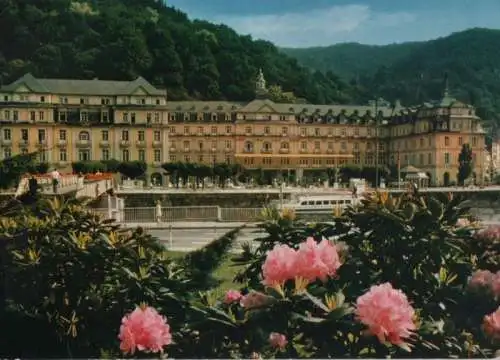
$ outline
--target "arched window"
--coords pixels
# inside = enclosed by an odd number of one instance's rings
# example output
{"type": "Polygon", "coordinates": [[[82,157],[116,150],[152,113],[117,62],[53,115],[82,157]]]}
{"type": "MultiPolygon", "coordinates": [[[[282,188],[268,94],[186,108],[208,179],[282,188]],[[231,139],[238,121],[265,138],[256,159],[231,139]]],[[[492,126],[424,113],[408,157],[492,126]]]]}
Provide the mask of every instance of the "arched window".
{"type": "Polygon", "coordinates": [[[263,150],[267,152],[270,151],[272,151],[272,144],[268,142],[264,142],[263,145],[263,150]]]}
{"type": "Polygon", "coordinates": [[[289,149],[289,143],[287,142],[282,142],[281,145],[281,149],[289,149]]]}
{"type": "Polygon", "coordinates": [[[253,143],[249,141],[245,142],[244,148],[245,152],[252,152],[254,148],[253,143]]]}
{"type": "Polygon", "coordinates": [[[79,134],[79,140],[82,141],[88,141],[90,140],[90,136],[89,132],[85,131],[81,131],[79,134]]]}

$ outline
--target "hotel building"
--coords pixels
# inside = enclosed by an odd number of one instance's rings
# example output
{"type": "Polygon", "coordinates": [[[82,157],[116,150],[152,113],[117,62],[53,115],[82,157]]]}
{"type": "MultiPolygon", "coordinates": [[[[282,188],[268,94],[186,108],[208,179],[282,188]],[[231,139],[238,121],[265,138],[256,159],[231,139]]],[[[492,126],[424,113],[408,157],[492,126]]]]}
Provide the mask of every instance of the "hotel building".
{"type": "Polygon", "coordinates": [[[404,168],[410,166],[428,175],[432,185],[445,185],[455,182],[458,170],[458,157],[463,144],[469,143],[473,150],[474,173],[479,183],[487,173],[483,163],[486,156],[484,131],[473,107],[456,100],[445,91],[441,100],[409,108],[377,101],[365,106],[341,105],[285,104],[269,101],[264,78],[261,71],[256,82],[256,99],[248,103],[220,101],[166,101],[166,91],[157,89],[141,77],[131,82],[118,81],[37,79],[29,74],[0,89],[0,156],[8,157],[19,152],[42,150],[42,159],[64,169],[74,161],[117,159],[121,161],[140,160],[149,163],[149,175],[159,176],[161,163],[179,161],[211,165],[222,162],[237,163],[249,169],[269,169],[293,172],[300,178],[306,170],[353,165],[363,167],[383,166],[404,168]]]}

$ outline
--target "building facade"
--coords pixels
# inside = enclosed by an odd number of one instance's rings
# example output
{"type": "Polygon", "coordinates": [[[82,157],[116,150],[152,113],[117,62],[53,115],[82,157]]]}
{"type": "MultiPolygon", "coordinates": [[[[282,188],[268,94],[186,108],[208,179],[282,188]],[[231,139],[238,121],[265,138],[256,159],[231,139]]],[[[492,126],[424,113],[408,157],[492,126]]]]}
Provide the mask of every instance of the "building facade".
{"type": "Polygon", "coordinates": [[[118,159],[147,161],[153,173],[164,162],[186,162],[210,165],[223,162],[240,164],[248,169],[264,169],[293,172],[300,178],[304,171],[352,165],[363,167],[385,166],[402,168],[411,165],[428,175],[432,185],[445,185],[456,182],[459,155],[463,144],[470,144],[473,150],[474,173],[478,182],[483,180],[487,171],[483,164],[486,157],[484,132],[473,108],[454,99],[445,91],[441,100],[422,104],[414,108],[406,108],[377,101],[365,106],[293,104],[275,103],[267,98],[265,81],[261,72],[256,82],[256,99],[248,103],[217,101],[194,101],[166,102],[166,92],[156,89],[142,78],[129,82],[36,79],[29,74],[0,89],[1,156],[6,157],[19,152],[43,149],[44,160],[61,167],[68,166],[74,161],[118,159]]]}
{"type": "Polygon", "coordinates": [[[28,74],[8,85],[0,88],[0,155],[3,159],[19,153],[40,151],[40,160],[64,171],[71,170],[71,163],[78,161],[94,161],[114,159],[121,161],[140,160],[149,164],[149,173],[160,172],[161,165],[168,160],[168,114],[166,104],[166,91],[158,89],[140,77],[133,81],[76,80],[56,79],[38,79],[28,74]]]}

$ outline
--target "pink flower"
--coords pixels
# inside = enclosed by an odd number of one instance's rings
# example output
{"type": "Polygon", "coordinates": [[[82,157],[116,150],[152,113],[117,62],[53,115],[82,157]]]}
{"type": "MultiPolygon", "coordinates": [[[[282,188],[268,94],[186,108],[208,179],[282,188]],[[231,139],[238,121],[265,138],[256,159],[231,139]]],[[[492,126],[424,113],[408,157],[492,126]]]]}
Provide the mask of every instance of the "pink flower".
{"type": "Polygon", "coordinates": [[[496,240],[500,238],[500,226],[498,225],[491,225],[478,232],[476,236],[480,239],[492,241],[496,240]]]}
{"type": "Polygon", "coordinates": [[[294,278],[297,270],[295,266],[297,256],[297,252],[293,249],[286,245],[276,245],[272,250],[267,253],[267,256],[262,266],[263,279],[263,284],[267,286],[273,286],[277,284],[282,284],[288,280],[294,278]]]}
{"type": "Polygon", "coordinates": [[[252,309],[264,306],[269,303],[270,299],[270,297],[260,292],[254,291],[252,290],[251,292],[241,298],[240,303],[241,306],[247,309],[252,309]]]}
{"type": "Polygon", "coordinates": [[[372,334],[378,337],[380,342],[389,342],[395,345],[404,346],[408,346],[404,340],[410,337],[416,328],[414,321],[415,313],[406,296],[401,290],[394,289],[390,283],[385,283],[380,285],[372,286],[369,291],[357,299],[356,312],[356,316],[359,321],[368,327],[368,331],[372,334]]]}
{"type": "Polygon", "coordinates": [[[483,329],[486,334],[492,339],[496,340],[500,339],[500,306],[496,311],[484,317],[483,325],[483,329]]]}
{"type": "Polygon", "coordinates": [[[469,220],[465,218],[459,218],[456,223],[456,226],[459,227],[466,227],[471,225],[469,224],[471,224],[469,220]]]}
{"type": "Polygon", "coordinates": [[[496,298],[500,298],[500,271],[497,272],[497,273],[493,275],[490,286],[493,293],[496,298]]]}
{"type": "Polygon", "coordinates": [[[134,354],[136,350],[147,352],[162,352],[164,346],[169,345],[172,341],[172,337],[170,332],[170,328],[165,317],[161,316],[154,308],[146,306],[137,307],[134,311],[124,316],[120,328],[119,338],[121,342],[120,348],[125,354],[129,353],[134,354]]]}
{"type": "Polygon", "coordinates": [[[324,281],[330,276],[334,276],[339,268],[342,264],[340,258],[337,247],[324,238],[319,244],[310,236],[306,241],[299,245],[299,249],[295,250],[286,245],[277,245],[269,252],[262,266],[263,280],[263,284],[267,286],[281,285],[288,280],[292,280],[299,277],[311,282],[317,279],[324,281]]]}
{"type": "Polygon", "coordinates": [[[329,240],[324,239],[318,244],[312,237],[308,237],[304,243],[300,244],[297,256],[297,262],[295,266],[297,270],[297,275],[312,282],[318,279],[325,282],[328,276],[334,276],[341,265],[340,258],[336,248],[329,240]]]}
{"type": "Polygon", "coordinates": [[[239,301],[242,297],[242,295],[240,291],[236,290],[228,290],[225,295],[224,302],[226,304],[230,304],[239,301]]]}
{"type": "Polygon", "coordinates": [[[283,334],[275,332],[272,332],[269,337],[269,343],[270,343],[272,347],[282,350],[285,348],[288,342],[286,336],[283,334]]]}
{"type": "Polygon", "coordinates": [[[469,287],[475,289],[483,287],[490,287],[494,274],[487,270],[478,270],[472,274],[471,278],[469,281],[469,287]]]}

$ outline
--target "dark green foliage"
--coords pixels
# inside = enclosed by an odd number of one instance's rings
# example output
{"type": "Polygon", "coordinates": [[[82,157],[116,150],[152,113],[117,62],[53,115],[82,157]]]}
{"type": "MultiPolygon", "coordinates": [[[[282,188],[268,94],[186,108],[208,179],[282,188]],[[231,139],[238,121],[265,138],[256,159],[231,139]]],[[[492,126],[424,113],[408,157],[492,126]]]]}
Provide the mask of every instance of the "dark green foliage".
{"type": "Polygon", "coordinates": [[[118,165],[118,171],[125,176],[131,179],[136,179],[143,176],[145,173],[147,169],[147,165],[145,162],[139,161],[130,161],[128,162],[123,162],[118,165]]]}
{"type": "Polygon", "coordinates": [[[119,168],[122,162],[114,159],[109,160],[99,161],[80,161],[72,163],[72,168],[74,173],[90,174],[98,172],[107,172],[114,173],[119,172],[119,168]]]}
{"type": "Polygon", "coordinates": [[[355,90],[332,74],[313,74],[299,65],[296,60],[283,54],[271,43],[238,34],[226,26],[213,24],[203,21],[191,21],[184,13],[167,6],[168,2],[153,0],[124,1],[120,0],[106,0],[81,2],[72,0],[45,1],[33,0],[20,1],[0,0],[0,33],[12,35],[0,38],[0,70],[1,82],[5,84],[30,71],[37,77],[130,80],[141,75],[157,86],[167,88],[170,100],[193,98],[209,100],[252,100],[255,96],[255,81],[258,69],[262,68],[269,84],[281,85],[283,91],[293,92],[296,97],[305,98],[314,103],[350,102],[355,90]]]}
{"type": "Polygon", "coordinates": [[[3,328],[1,352],[1,357],[95,357],[101,349],[114,350],[117,333],[121,317],[141,302],[152,304],[168,317],[172,327],[181,328],[184,321],[185,312],[182,298],[188,295],[186,284],[180,274],[180,267],[170,260],[162,245],[139,229],[133,232],[126,232],[109,222],[103,222],[96,216],[90,214],[75,201],[66,203],[43,200],[33,206],[23,206],[11,217],[4,219],[0,230],[1,252],[1,273],[3,280],[0,316],[3,324],[13,324],[3,328]],[[22,338],[30,338],[29,347],[22,338]]]}
{"type": "Polygon", "coordinates": [[[488,121],[493,120],[492,127],[497,128],[500,120],[500,88],[497,78],[500,60],[500,55],[496,56],[500,45],[500,30],[477,28],[455,33],[449,36],[426,42],[397,44],[378,47],[355,44],[342,44],[324,48],[300,49],[283,50],[289,54],[295,56],[302,64],[318,70],[329,70],[354,82],[364,94],[358,101],[360,102],[377,97],[382,97],[392,102],[399,99],[406,105],[420,104],[425,101],[442,98],[444,88],[444,75],[448,73],[450,94],[460,100],[475,105],[481,118],[488,121]]]}
{"type": "Polygon", "coordinates": [[[30,166],[28,166],[28,171],[29,173],[40,174],[44,174],[48,172],[50,168],[50,167],[49,163],[35,163],[30,166]]]}
{"type": "Polygon", "coordinates": [[[459,155],[458,160],[459,165],[458,170],[457,178],[459,185],[463,185],[465,180],[471,176],[473,171],[473,158],[472,149],[469,144],[464,144],[459,155]]]}
{"type": "Polygon", "coordinates": [[[244,169],[238,164],[215,163],[211,166],[202,164],[190,163],[177,162],[173,163],[166,163],[162,165],[162,167],[170,177],[172,184],[178,187],[182,184],[186,185],[190,177],[195,179],[193,186],[198,187],[198,185],[205,186],[205,178],[212,177],[217,181],[219,186],[224,187],[228,179],[230,179],[234,182],[238,181],[239,176],[244,172],[244,169]]]}
{"type": "Polygon", "coordinates": [[[106,170],[106,166],[103,162],[97,161],[81,161],[77,162],[73,162],[72,165],[73,172],[77,174],[90,174],[98,172],[103,172],[106,170]]]}
{"type": "Polygon", "coordinates": [[[113,173],[115,173],[119,171],[120,161],[113,159],[108,160],[101,161],[104,165],[104,170],[102,171],[113,173]]]}
{"type": "Polygon", "coordinates": [[[35,172],[38,173],[43,169],[46,173],[45,164],[41,164],[37,163],[37,157],[38,153],[34,153],[24,154],[20,154],[7,159],[2,160],[0,163],[0,188],[6,189],[17,185],[21,177],[26,174],[35,172]]]}
{"type": "Polygon", "coordinates": [[[373,75],[379,67],[387,65],[404,58],[424,44],[424,42],[411,42],[409,43],[382,45],[367,45],[356,43],[344,43],[323,47],[297,48],[282,48],[281,51],[295,58],[303,65],[324,72],[331,71],[347,81],[354,79],[361,75],[373,75]]]}
{"type": "Polygon", "coordinates": [[[228,232],[219,238],[214,240],[202,248],[198,250],[190,252],[184,259],[185,268],[189,270],[186,275],[190,280],[190,287],[202,290],[207,290],[215,287],[219,284],[212,274],[228,256],[229,252],[233,247],[238,236],[242,228],[237,228],[228,232]]]}

